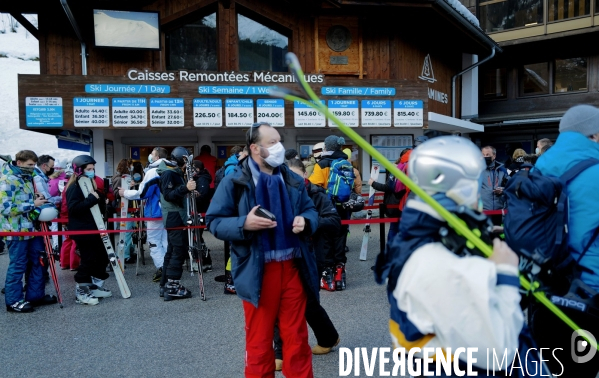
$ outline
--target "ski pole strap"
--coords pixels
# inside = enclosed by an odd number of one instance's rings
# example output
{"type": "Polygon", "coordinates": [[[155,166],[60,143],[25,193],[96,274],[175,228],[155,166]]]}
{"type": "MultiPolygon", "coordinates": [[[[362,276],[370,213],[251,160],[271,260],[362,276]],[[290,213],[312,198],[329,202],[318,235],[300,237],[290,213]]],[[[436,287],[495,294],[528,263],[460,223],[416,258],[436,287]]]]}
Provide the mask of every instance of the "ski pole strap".
{"type": "Polygon", "coordinates": [[[585,247],[580,256],[577,260],[577,263],[581,263],[580,262],[590,248],[591,246],[599,235],[599,227],[597,227],[594,232],[591,238],[585,247]]]}

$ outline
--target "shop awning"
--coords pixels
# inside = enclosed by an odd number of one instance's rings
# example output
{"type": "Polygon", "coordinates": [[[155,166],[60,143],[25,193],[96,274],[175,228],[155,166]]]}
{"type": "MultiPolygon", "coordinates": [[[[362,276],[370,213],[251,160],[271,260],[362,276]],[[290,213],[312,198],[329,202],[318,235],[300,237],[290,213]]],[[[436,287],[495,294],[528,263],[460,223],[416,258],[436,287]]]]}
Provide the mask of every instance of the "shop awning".
{"type": "Polygon", "coordinates": [[[483,125],[447,116],[432,112],[428,112],[428,128],[433,130],[437,130],[447,132],[456,132],[465,133],[480,132],[484,132],[484,127],[483,125]]]}

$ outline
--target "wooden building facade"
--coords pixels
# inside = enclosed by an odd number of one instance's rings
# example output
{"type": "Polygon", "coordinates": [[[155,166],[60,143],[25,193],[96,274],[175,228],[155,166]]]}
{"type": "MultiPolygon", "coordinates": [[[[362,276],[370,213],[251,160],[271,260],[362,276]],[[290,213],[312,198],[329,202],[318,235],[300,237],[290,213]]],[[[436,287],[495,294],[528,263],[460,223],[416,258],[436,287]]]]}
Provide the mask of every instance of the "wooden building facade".
{"type": "MultiPolygon", "coordinates": [[[[147,150],[156,145],[172,146],[185,145],[198,153],[200,145],[210,145],[219,158],[226,158],[231,146],[243,143],[248,125],[227,126],[229,120],[223,120],[221,126],[202,127],[194,117],[196,99],[219,98],[224,106],[229,99],[251,99],[253,111],[264,94],[224,95],[201,91],[203,87],[255,86],[259,88],[277,86],[293,88],[294,84],[288,82],[284,56],[287,51],[294,52],[324,101],[351,100],[356,104],[356,131],[372,143],[386,140],[384,147],[401,149],[414,137],[429,129],[465,133],[481,130],[478,125],[458,119],[463,115],[476,114],[477,83],[475,70],[456,78],[455,118],[452,118],[452,77],[476,61],[476,56],[486,57],[496,45],[464,14],[465,8],[457,8],[444,0],[407,1],[309,0],[158,0],[61,2],[30,0],[0,6],[0,10],[17,16],[23,13],[38,13],[39,29],[30,30],[40,41],[40,75],[22,75],[19,79],[20,128],[53,134],[86,133],[93,136],[92,154],[109,163],[104,141],[111,141],[115,160],[129,156],[144,161],[147,150]],[[100,45],[96,31],[97,15],[113,15],[109,11],[157,12],[159,17],[159,47],[154,49],[107,48],[100,45]],[[114,122],[115,100],[126,95],[93,89],[112,86],[157,86],[167,91],[140,95],[151,105],[143,125],[120,126],[114,122]],[[113,106],[107,108],[111,115],[101,126],[76,124],[75,117],[77,103],[89,98],[96,99],[104,98],[113,106]],[[171,127],[153,125],[150,113],[154,99],[182,100],[181,122],[171,127]],[[60,98],[60,123],[30,123],[30,98],[60,98]],[[395,115],[384,121],[366,124],[362,106],[366,100],[388,101],[395,115]],[[401,125],[396,118],[396,102],[421,101],[421,121],[401,125]],[[370,89],[393,90],[387,94],[368,96],[360,88],[370,89]],[[347,90],[356,95],[350,96],[331,90],[347,90]]],[[[321,141],[336,130],[334,125],[300,127],[294,105],[285,101],[280,131],[286,148],[300,149],[321,141]]],[[[371,163],[370,158],[361,154],[357,164],[365,174],[371,163]]],[[[259,110],[251,117],[260,122],[259,110]]],[[[120,39],[116,30],[113,39],[120,39]]]]}

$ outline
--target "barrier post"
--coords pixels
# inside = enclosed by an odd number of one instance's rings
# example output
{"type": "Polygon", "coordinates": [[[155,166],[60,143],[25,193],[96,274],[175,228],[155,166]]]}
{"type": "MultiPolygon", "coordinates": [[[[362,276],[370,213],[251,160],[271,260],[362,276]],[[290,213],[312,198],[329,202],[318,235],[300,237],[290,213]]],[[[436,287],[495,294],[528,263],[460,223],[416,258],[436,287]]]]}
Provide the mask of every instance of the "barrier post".
{"type": "MultiPolygon", "coordinates": [[[[385,247],[385,223],[380,222],[379,226],[380,232],[380,253],[384,255],[385,247]]],[[[379,205],[379,216],[381,219],[385,217],[386,204],[382,203],[380,204],[379,205]]]]}

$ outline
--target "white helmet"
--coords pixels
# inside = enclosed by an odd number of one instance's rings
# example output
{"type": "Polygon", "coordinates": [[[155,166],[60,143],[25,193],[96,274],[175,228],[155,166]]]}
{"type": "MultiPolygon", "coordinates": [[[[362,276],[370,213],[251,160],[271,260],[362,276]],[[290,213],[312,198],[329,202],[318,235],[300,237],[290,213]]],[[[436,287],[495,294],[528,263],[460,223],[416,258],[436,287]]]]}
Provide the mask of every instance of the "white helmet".
{"type": "Polygon", "coordinates": [[[324,147],[324,142],[318,142],[320,143],[316,143],[313,147],[312,150],[314,158],[319,158],[322,154],[324,147]]]}
{"type": "Polygon", "coordinates": [[[478,202],[478,195],[480,190],[482,173],[486,167],[485,161],[478,147],[468,139],[455,136],[441,136],[424,142],[412,151],[408,168],[409,177],[420,187],[430,194],[444,193],[459,205],[476,206],[478,202]]]}
{"type": "Polygon", "coordinates": [[[50,204],[44,204],[41,209],[40,216],[39,214],[38,220],[44,222],[52,221],[58,217],[58,211],[54,205],[50,204]]]}

